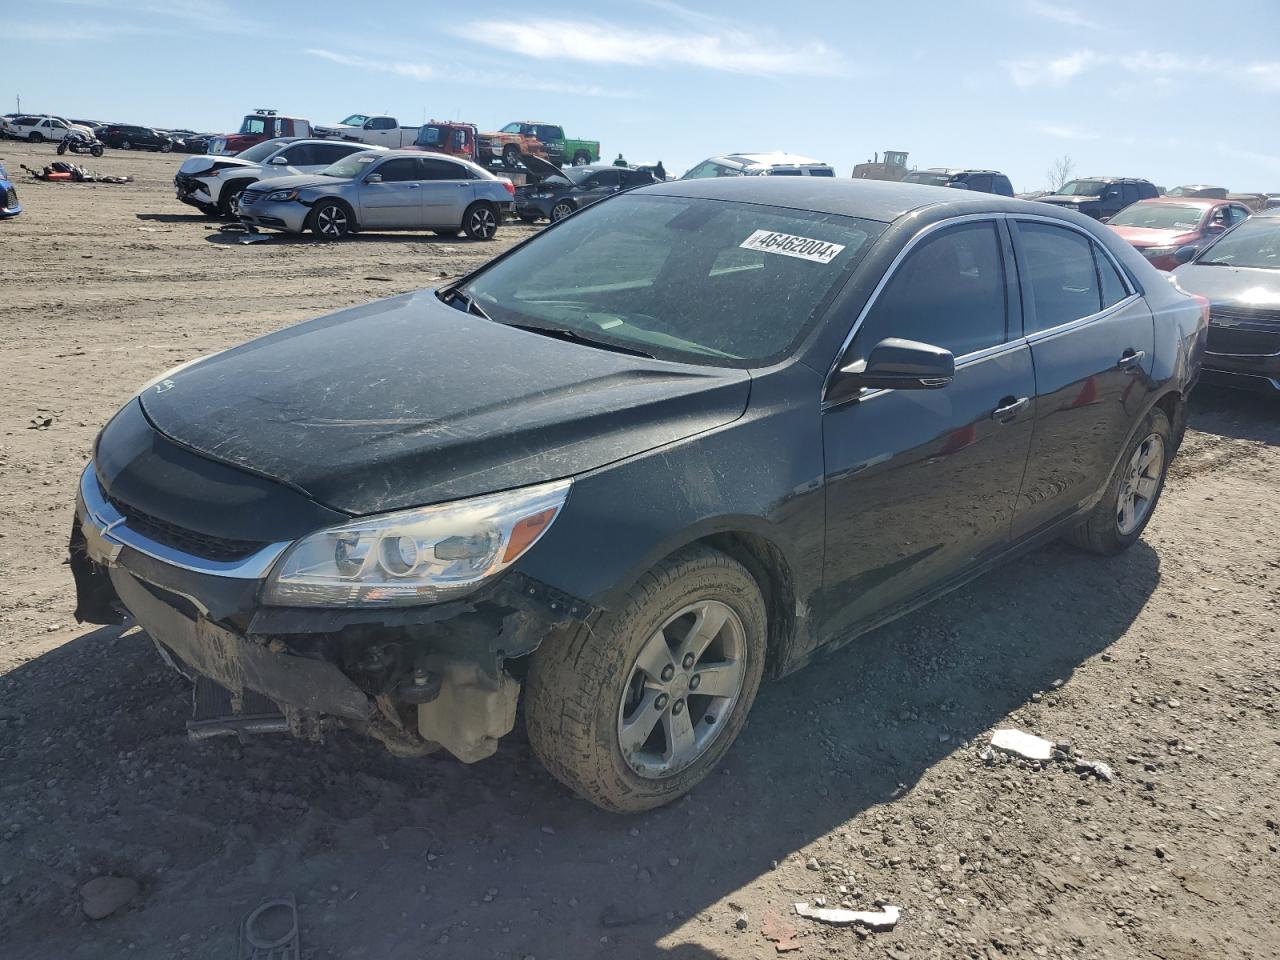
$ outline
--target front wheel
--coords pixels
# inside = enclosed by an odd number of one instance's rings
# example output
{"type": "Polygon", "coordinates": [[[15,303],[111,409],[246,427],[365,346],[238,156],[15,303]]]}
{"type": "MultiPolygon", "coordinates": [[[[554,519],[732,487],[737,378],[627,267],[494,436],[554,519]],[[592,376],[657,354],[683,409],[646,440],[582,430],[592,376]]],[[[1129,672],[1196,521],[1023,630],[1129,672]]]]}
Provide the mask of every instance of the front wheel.
{"type": "Polygon", "coordinates": [[[1153,409],[1144,420],[1127,447],[1102,498],[1082,523],[1067,534],[1067,539],[1080,548],[1102,555],[1114,555],[1130,547],[1141,535],[1152,515],[1162,491],[1170,460],[1175,449],[1170,421],[1161,409],[1153,409]]]}
{"type": "Polygon", "coordinates": [[[173,148],[172,143],[166,142],[160,145],[159,150],[162,153],[167,153],[171,152],[173,148]]]}
{"type": "Polygon", "coordinates": [[[520,156],[520,150],[514,145],[507,145],[502,152],[502,160],[503,164],[507,169],[514,170],[519,166],[520,156]]]}
{"type": "Polygon", "coordinates": [[[350,210],[343,204],[336,201],[323,201],[314,208],[311,217],[311,230],[317,236],[326,240],[339,240],[349,236],[355,227],[350,210]]]}
{"type": "Polygon", "coordinates": [[[32,131],[29,135],[29,142],[34,143],[39,143],[44,141],[45,137],[37,131],[32,131]]]}
{"type": "Polygon", "coordinates": [[[573,158],[573,165],[577,166],[586,165],[592,162],[590,154],[585,151],[577,151],[573,158]]]}
{"type": "Polygon", "coordinates": [[[68,143],[64,140],[60,141],[56,149],[57,154],[63,155],[67,152],[68,148],[68,143]]]}
{"type": "Polygon", "coordinates": [[[498,215],[490,203],[478,202],[471,205],[464,214],[463,229],[470,240],[487,241],[494,239],[498,229],[499,223],[498,215]]]}
{"type": "Polygon", "coordinates": [[[91,147],[90,153],[95,157],[101,157],[104,152],[103,146],[99,144],[96,144],[91,147]]]}
{"type": "Polygon", "coordinates": [[[699,548],[668,559],[643,577],[619,604],[590,625],[548,637],[531,659],[526,695],[526,724],[532,749],[553,775],[602,809],[620,813],[644,811],[673,801],[697,785],[722,758],[742,728],[763,676],[767,631],[767,609],[756,581],[740,564],[718,551],[699,548]]]}
{"type": "Polygon", "coordinates": [[[132,149],[132,143],[128,139],[121,141],[120,145],[120,149],[124,150],[128,150],[132,149]]]}

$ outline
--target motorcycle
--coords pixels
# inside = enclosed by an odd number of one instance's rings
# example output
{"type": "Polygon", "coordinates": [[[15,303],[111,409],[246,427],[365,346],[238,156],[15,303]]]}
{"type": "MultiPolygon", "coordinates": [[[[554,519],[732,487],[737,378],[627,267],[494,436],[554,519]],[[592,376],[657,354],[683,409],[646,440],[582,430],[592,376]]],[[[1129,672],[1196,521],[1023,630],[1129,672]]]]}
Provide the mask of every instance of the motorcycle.
{"type": "Polygon", "coordinates": [[[57,153],[62,156],[69,151],[75,154],[89,153],[95,157],[102,157],[104,150],[104,144],[95,137],[90,137],[78,131],[71,131],[60,141],[57,147],[57,153]]]}

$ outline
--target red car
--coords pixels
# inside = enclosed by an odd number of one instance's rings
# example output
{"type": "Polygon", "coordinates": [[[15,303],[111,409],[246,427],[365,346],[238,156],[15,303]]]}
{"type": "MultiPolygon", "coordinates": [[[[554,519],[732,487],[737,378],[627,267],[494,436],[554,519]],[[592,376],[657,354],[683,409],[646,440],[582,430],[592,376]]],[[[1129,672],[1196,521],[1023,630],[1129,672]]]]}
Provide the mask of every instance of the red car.
{"type": "Polygon", "coordinates": [[[1184,246],[1200,247],[1233,225],[1250,216],[1250,209],[1240,202],[1211,199],[1159,197],[1135,202],[1108,220],[1107,225],[1132,245],[1156,268],[1169,271],[1179,265],[1178,250],[1184,246]]]}

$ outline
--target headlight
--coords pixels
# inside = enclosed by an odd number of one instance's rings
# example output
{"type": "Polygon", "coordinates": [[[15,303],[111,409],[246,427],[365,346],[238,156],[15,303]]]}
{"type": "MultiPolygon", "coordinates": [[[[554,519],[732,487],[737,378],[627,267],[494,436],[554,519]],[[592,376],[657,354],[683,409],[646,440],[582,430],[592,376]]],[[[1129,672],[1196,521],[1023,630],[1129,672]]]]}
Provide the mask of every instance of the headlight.
{"type": "Polygon", "coordinates": [[[1149,247],[1145,248],[1141,251],[1145,257],[1150,258],[1161,257],[1174,254],[1180,248],[1177,246],[1159,246],[1155,247],[1149,247]]]}
{"type": "Polygon", "coordinates": [[[507,492],[383,515],[326,529],[299,540],[285,554],[268,581],[263,598],[266,604],[293,606],[354,607],[401,606],[433,603],[465,594],[510,566],[540,539],[558,515],[570,491],[570,479],[507,492]]]}
{"type": "Polygon", "coordinates": [[[295,189],[288,189],[286,190],[277,190],[267,195],[266,202],[284,202],[296,200],[299,192],[295,189]]]}

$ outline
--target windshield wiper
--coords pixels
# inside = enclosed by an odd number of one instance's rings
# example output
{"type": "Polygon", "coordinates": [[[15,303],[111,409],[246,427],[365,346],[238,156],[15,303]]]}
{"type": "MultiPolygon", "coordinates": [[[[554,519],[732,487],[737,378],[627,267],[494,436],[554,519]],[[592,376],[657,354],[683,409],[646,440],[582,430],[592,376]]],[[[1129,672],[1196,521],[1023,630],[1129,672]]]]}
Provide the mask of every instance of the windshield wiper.
{"type": "Polygon", "coordinates": [[[461,302],[463,311],[479,316],[484,319],[492,321],[492,318],[476,303],[474,298],[462,292],[461,288],[456,288],[449,292],[449,304],[455,305],[461,302]]]}
{"type": "Polygon", "coordinates": [[[503,325],[570,342],[583,344],[619,353],[650,359],[656,359],[652,354],[633,348],[620,345],[610,341],[601,340],[590,337],[576,330],[566,328],[522,323],[508,323],[503,325]]]}

